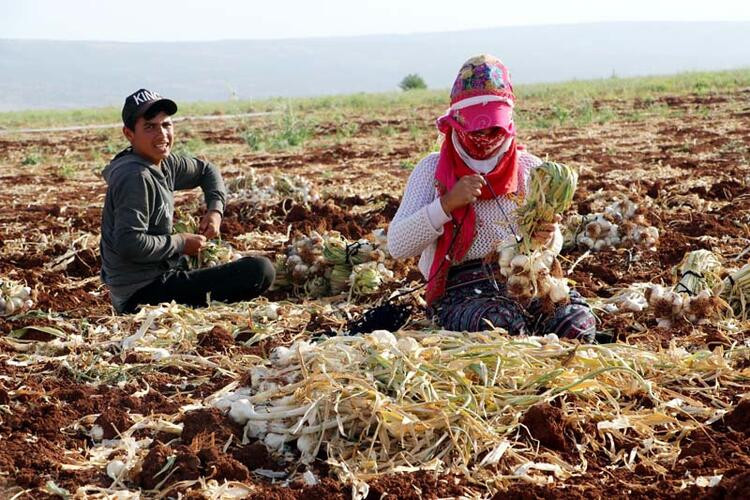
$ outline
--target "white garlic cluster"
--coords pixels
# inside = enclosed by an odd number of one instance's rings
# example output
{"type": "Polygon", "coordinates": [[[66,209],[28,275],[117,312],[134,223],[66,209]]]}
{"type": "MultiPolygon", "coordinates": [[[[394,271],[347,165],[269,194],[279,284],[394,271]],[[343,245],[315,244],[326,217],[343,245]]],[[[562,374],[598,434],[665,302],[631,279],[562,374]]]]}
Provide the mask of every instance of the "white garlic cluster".
{"type": "Polygon", "coordinates": [[[706,289],[695,295],[690,295],[684,292],[678,292],[671,288],[663,287],[659,285],[653,285],[647,289],[644,294],[650,308],[656,317],[660,327],[667,328],[671,326],[674,321],[683,318],[693,323],[701,324],[707,322],[718,313],[721,302],[706,289]]]}
{"type": "Polygon", "coordinates": [[[33,301],[31,295],[31,288],[15,281],[0,278],[0,316],[9,316],[14,314],[18,314],[33,307],[33,301]]]}
{"type": "Polygon", "coordinates": [[[605,310],[610,313],[629,313],[641,312],[650,306],[643,293],[633,290],[626,290],[622,293],[620,293],[608,299],[606,302],[605,310]]]}
{"type": "Polygon", "coordinates": [[[199,257],[194,257],[193,268],[208,268],[232,262],[240,259],[244,256],[235,250],[232,246],[225,242],[208,241],[201,251],[199,257]]]}
{"type": "Polygon", "coordinates": [[[216,407],[227,412],[235,422],[244,426],[244,438],[260,439],[269,450],[281,453],[286,452],[286,444],[295,441],[303,463],[309,464],[314,460],[321,434],[327,427],[319,423],[316,402],[307,402],[295,395],[280,397],[274,395],[280,387],[298,382],[302,379],[301,360],[306,360],[313,353],[314,345],[302,340],[289,347],[276,347],[269,356],[269,366],[254,366],[250,372],[251,385],[226,394],[212,404],[216,407]],[[267,394],[262,403],[257,403],[252,395],[267,394]]]}
{"type": "Polygon", "coordinates": [[[653,226],[639,225],[633,222],[624,222],[622,226],[625,232],[623,239],[624,246],[629,247],[638,247],[650,249],[655,249],[659,241],[659,229],[653,226]]]}
{"type": "Polygon", "coordinates": [[[286,275],[291,278],[292,283],[300,285],[304,283],[310,276],[315,276],[323,274],[327,265],[326,259],[323,255],[324,247],[324,239],[318,232],[313,232],[310,236],[300,238],[294,241],[287,251],[285,266],[286,275]]]}
{"type": "Polygon", "coordinates": [[[508,295],[524,303],[534,298],[548,299],[555,304],[569,300],[570,290],[567,281],[562,275],[560,267],[555,254],[552,250],[546,248],[534,251],[530,254],[519,253],[516,245],[501,247],[499,262],[501,274],[506,278],[508,295]]]}
{"type": "Polygon", "coordinates": [[[270,302],[254,309],[252,315],[254,319],[264,321],[276,321],[279,317],[279,304],[275,302],[270,302]]]}
{"type": "Polygon", "coordinates": [[[320,196],[308,180],[299,176],[281,175],[275,176],[267,173],[259,174],[254,168],[250,168],[246,173],[227,181],[228,198],[235,200],[239,200],[261,205],[267,205],[278,201],[284,198],[290,198],[303,204],[309,204],[320,199],[320,196]]]}
{"type": "Polygon", "coordinates": [[[649,226],[643,214],[639,210],[639,206],[630,200],[626,199],[616,202],[606,207],[603,212],[583,216],[578,214],[570,216],[565,222],[565,247],[572,247],[577,246],[594,251],[599,251],[610,248],[625,247],[632,247],[653,248],[658,244],[659,232],[656,227],[649,226]]]}
{"type": "Polygon", "coordinates": [[[394,278],[394,273],[386,268],[383,262],[371,261],[355,265],[349,278],[352,292],[359,295],[369,295],[377,292],[384,280],[394,278]]]}
{"type": "Polygon", "coordinates": [[[605,248],[613,248],[618,246],[621,242],[621,238],[618,225],[614,224],[603,214],[595,214],[593,219],[586,223],[582,234],[577,237],[577,243],[582,246],[595,251],[599,251],[605,248]]]}

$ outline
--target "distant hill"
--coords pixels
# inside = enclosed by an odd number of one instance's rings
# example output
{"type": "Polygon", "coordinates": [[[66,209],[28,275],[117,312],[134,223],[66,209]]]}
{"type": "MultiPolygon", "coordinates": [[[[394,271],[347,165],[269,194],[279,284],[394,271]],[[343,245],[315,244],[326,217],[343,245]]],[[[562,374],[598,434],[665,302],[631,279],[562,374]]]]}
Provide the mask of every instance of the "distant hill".
{"type": "Polygon", "coordinates": [[[249,99],[276,96],[301,96],[396,90],[400,80],[408,73],[419,73],[430,87],[448,88],[463,60],[482,51],[495,54],[507,63],[517,84],[603,77],[666,74],[689,70],[716,70],[750,66],[750,22],[696,23],[636,22],[514,27],[446,33],[276,40],[242,40],[184,43],[137,43],[0,40],[0,111],[46,108],[75,108],[120,105],[125,95],[140,87],[150,88],[181,101],[222,101],[234,98],[249,99]]]}

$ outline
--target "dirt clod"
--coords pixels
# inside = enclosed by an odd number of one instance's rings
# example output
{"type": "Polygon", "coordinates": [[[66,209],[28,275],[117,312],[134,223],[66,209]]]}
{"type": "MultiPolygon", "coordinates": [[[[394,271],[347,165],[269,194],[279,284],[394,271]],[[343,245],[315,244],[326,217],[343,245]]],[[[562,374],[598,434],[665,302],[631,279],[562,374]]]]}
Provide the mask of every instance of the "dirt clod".
{"type": "Polygon", "coordinates": [[[224,352],[228,351],[230,347],[234,345],[234,339],[230,333],[225,329],[219,326],[214,326],[210,331],[202,333],[198,335],[198,345],[203,348],[203,352],[224,352]]]}
{"type": "Polygon", "coordinates": [[[207,408],[189,412],[184,416],[183,421],[182,442],[189,445],[197,435],[204,434],[212,435],[215,442],[222,444],[226,442],[231,437],[236,439],[242,436],[242,426],[237,424],[219,410],[215,408],[207,408]]]}
{"type": "Polygon", "coordinates": [[[729,413],[724,416],[724,423],[729,427],[736,431],[750,435],[750,399],[744,399],[729,413]]]}
{"type": "Polygon", "coordinates": [[[133,421],[123,408],[107,407],[94,422],[94,425],[99,425],[103,430],[103,439],[113,439],[133,425],[133,421]]]}
{"type": "Polygon", "coordinates": [[[532,437],[540,442],[543,446],[560,451],[567,451],[569,446],[565,438],[565,418],[560,409],[547,403],[543,403],[535,405],[528,409],[522,418],[521,423],[527,427],[532,437]]]}

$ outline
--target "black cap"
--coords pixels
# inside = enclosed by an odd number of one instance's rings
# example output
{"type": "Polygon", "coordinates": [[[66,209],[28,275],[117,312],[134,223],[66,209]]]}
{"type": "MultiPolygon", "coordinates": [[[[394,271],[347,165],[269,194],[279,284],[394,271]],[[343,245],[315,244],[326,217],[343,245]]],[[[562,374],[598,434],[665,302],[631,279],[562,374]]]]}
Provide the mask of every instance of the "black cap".
{"type": "Polygon", "coordinates": [[[177,113],[177,106],[175,102],[169,99],[163,98],[156,92],[150,91],[146,89],[140,89],[126,97],[122,112],[122,118],[124,125],[133,130],[138,117],[145,115],[150,109],[153,118],[159,111],[163,111],[170,115],[177,113]]]}

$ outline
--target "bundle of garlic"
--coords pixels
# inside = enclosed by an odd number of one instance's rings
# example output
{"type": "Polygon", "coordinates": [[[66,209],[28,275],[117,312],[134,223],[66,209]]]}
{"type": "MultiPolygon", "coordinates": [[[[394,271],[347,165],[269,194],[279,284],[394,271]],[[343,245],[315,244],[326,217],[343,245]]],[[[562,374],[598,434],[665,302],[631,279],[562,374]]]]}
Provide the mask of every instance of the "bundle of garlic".
{"type": "Polygon", "coordinates": [[[604,214],[611,220],[618,223],[628,220],[633,219],[639,211],[639,206],[631,200],[627,198],[623,198],[605,207],[604,214]]]}
{"type": "Polygon", "coordinates": [[[646,290],[644,294],[650,308],[656,317],[658,326],[662,328],[668,328],[672,326],[673,321],[682,317],[685,303],[689,296],[685,293],[675,292],[672,288],[664,287],[660,285],[653,285],[646,290]]]}
{"type": "Polygon", "coordinates": [[[286,255],[277,257],[276,264],[277,275],[273,288],[280,289],[291,286],[297,294],[303,294],[312,298],[340,294],[348,291],[352,294],[363,295],[374,293],[383,281],[393,278],[393,273],[383,265],[386,254],[377,244],[364,239],[352,243],[343,238],[339,233],[334,231],[323,236],[315,232],[310,236],[296,239],[287,249],[286,255]]]}
{"type": "Polygon", "coordinates": [[[328,270],[328,263],[324,255],[324,238],[318,233],[314,231],[310,236],[298,238],[288,246],[285,254],[277,255],[275,264],[276,270],[276,278],[274,284],[274,289],[282,289],[291,286],[313,297],[327,296],[328,287],[320,280],[328,270]]]}
{"type": "Polygon", "coordinates": [[[284,175],[280,175],[276,181],[276,189],[279,194],[286,198],[291,198],[303,204],[307,205],[320,199],[320,196],[314,188],[310,181],[302,177],[296,175],[292,176],[284,175]]]}
{"type": "Polygon", "coordinates": [[[637,313],[646,310],[649,305],[644,295],[645,291],[652,286],[651,283],[632,283],[626,288],[618,290],[610,297],[602,300],[604,305],[602,309],[606,312],[611,314],[620,313],[637,313]]]}
{"type": "Polygon", "coordinates": [[[349,260],[354,266],[369,262],[381,262],[385,260],[386,254],[378,245],[377,243],[373,243],[365,239],[362,239],[348,246],[349,260]]]}
{"type": "Polygon", "coordinates": [[[575,170],[563,164],[552,162],[545,162],[533,170],[530,181],[530,189],[523,206],[519,207],[518,212],[519,226],[524,239],[521,243],[524,252],[532,251],[534,244],[531,237],[540,223],[549,223],[555,221],[555,216],[561,214],[571,206],[577,183],[578,175],[575,170]]]}
{"type": "MultiPolygon", "coordinates": [[[[244,437],[258,439],[289,462],[311,463],[323,449],[332,473],[345,477],[371,478],[405,470],[425,469],[459,473],[488,482],[519,476],[517,471],[532,464],[562,467],[571,474],[580,474],[577,464],[541,448],[536,440],[518,437],[529,432],[526,415],[541,403],[553,403],[570,427],[585,434],[593,415],[597,415],[597,430],[609,444],[602,456],[615,468],[633,447],[633,442],[615,438],[626,430],[631,440],[648,443],[637,450],[645,464],[678,454],[683,434],[724,413],[725,403],[716,397],[694,398],[684,404],[678,396],[705,392],[707,386],[736,386],[743,376],[729,364],[732,357],[723,351],[687,350],[673,346],[656,351],[622,343],[579,347],[550,334],[543,337],[512,337],[499,330],[481,332],[419,331],[376,331],[369,335],[329,337],[312,345],[304,342],[273,350],[269,360],[251,368],[249,387],[238,387],[209,396],[204,403],[221,410],[244,427],[244,437]],[[684,418],[688,403],[691,418],[684,418]]],[[[581,457],[602,452],[598,440],[584,439],[573,442],[581,457]]],[[[539,484],[549,484],[549,476],[541,476],[539,484]]]]}
{"type": "Polygon", "coordinates": [[[659,232],[656,227],[650,226],[645,216],[645,211],[633,203],[634,208],[623,214],[623,219],[621,224],[622,242],[622,246],[629,247],[640,247],[654,250],[657,245],[659,240],[659,232]]]}
{"type": "Polygon", "coordinates": [[[624,234],[622,240],[623,246],[630,247],[639,247],[654,250],[658,244],[659,240],[659,231],[657,227],[639,225],[631,221],[627,221],[622,224],[622,227],[624,234]]]}
{"type": "Polygon", "coordinates": [[[382,263],[385,258],[385,253],[376,244],[364,239],[350,243],[335,232],[333,236],[327,239],[324,254],[329,263],[333,266],[330,275],[331,291],[337,294],[349,289],[350,294],[365,295],[376,292],[384,279],[393,278],[393,273],[386,269],[382,263]]]}
{"type": "Polygon", "coordinates": [[[673,288],[663,287],[659,285],[653,285],[645,291],[645,297],[657,320],[658,327],[669,328],[676,321],[683,318],[692,323],[702,324],[717,316],[726,303],[718,297],[713,296],[709,289],[704,289],[695,295],[677,291],[673,288]]]}
{"type": "Polygon", "coordinates": [[[298,341],[290,347],[279,346],[273,349],[269,357],[268,366],[258,365],[250,369],[250,386],[223,395],[212,402],[213,406],[223,411],[228,411],[229,417],[239,424],[244,425],[244,438],[261,439],[269,450],[283,453],[286,443],[295,441],[303,463],[311,463],[317,453],[318,439],[325,430],[335,427],[337,419],[330,420],[328,425],[318,423],[318,406],[319,400],[312,403],[306,402],[303,394],[296,392],[279,397],[282,388],[298,385],[303,378],[302,366],[313,356],[315,346],[306,341],[298,341]]]}
{"type": "Polygon", "coordinates": [[[518,209],[520,231],[523,238],[521,242],[499,248],[499,262],[501,273],[507,280],[507,288],[509,295],[522,303],[526,303],[535,297],[550,301],[554,304],[568,300],[570,291],[553,249],[537,245],[531,238],[540,223],[553,223],[555,218],[571,205],[577,182],[577,173],[565,165],[552,162],[546,162],[532,171],[530,190],[525,204],[518,209]]]}
{"type": "Polygon", "coordinates": [[[359,295],[367,295],[375,293],[379,290],[380,286],[385,279],[392,279],[394,275],[392,271],[386,268],[382,262],[371,261],[359,264],[354,266],[351,274],[349,280],[351,284],[350,292],[359,295]]]}
{"type": "Polygon", "coordinates": [[[34,306],[31,298],[31,288],[15,281],[0,278],[0,316],[9,316],[14,314],[18,314],[34,306]]]}
{"type": "Polygon", "coordinates": [[[204,247],[197,256],[191,257],[191,269],[209,268],[235,261],[243,257],[241,253],[235,251],[231,245],[225,242],[219,240],[215,241],[211,240],[206,243],[204,247]]]}
{"type": "Polygon", "coordinates": [[[500,272],[507,280],[507,290],[510,296],[525,304],[533,298],[548,298],[554,304],[566,301],[570,293],[570,289],[564,277],[555,253],[549,249],[539,249],[527,254],[519,253],[516,245],[501,247],[499,262],[500,272]]]}
{"type": "Polygon", "coordinates": [[[750,319],[750,279],[750,264],[746,264],[740,269],[730,273],[723,281],[723,286],[720,293],[721,298],[726,301],[733,316],[744,321],[750,319]]]}
{"type": "Polygon", "coordinates": [[[722,286],[722,280],[721,276],[723,268],[722,263],[719,256],[708,250],[703,249],[699,249],[686,254],[683,259],[673,270],[673,275],[678,282],[675,288],[680,289],[692,295],[695,295],[705,290],[709,290],[712,294],[716,294],[722,286]]]}
{"type": "Polygon", "coordinates": [[[331,293],[335,295],[344,292],[350,288],[350,278],[352,270],[352,266],[344,263],[334,265],[327,274],[329,280],[331,293]]]}
{"type": "Polygon", "coordinates": [[[290,274],[293,283],[298,284],[303,284],[309,277],[322,275],[325,271],[328,263],[324,255],[325,241],[323,237],[318,233],[314,231],[310,236],[297,239],[292,243],[288,249],[288,253],[289,257],[286,264],[287,270],[290,274]]]}
{"type": "Polygon", "coordinates": [[[676,321],[684,319],[692,323],[700,324],[717,318],[722,310],[726,308],[726,304],[716,293],[721,286],[720,274],[722,269],[719,257],[707,250],[696,250],[686,254],[682,261],[672,271],[676,284],[672,287],[666,287],[649,283],[634,283],[616,293],[611,297],[604,300],[604,310],[611,313],[624,312],[640,312],[648,309],[655,316],[660,327],[668,328],[676,321]]]}
{"type": "MultiPolygon", "coordinates": [[[[205,245],[198,255],[187,257],[190,269],[198,269],[211,267],[235,261],[243,257],[243,255],[235,250],[229,243],[218,240],[208,240],[205,245]]],[[[172,230],[173,234],[182,233],[197,234],[199,227],[198,218],[190,214],[191,209],[187,208],[175,209],[175,219],[172,230]]]]}
{"type": "Polygon", "coordinates": [[[615,202],[606,207],[603,212],[590,214],[585,216],[576,214],[569,217],[565,223],[564,247],[569,248],[579,246],[591,251],[601,251],[608,248],[627,247],[635,247],[652,248],[657,245],[659,237],[658,229],[648,225],[641,208],[629,199],[623,199],[615,202]]]}
{"type": "Polygon", "coordinates": [[[321,198],[309,181],[299,176],[278,175],[274,176],[270,174],[258,174],[255,169],[251,168],[246,173],[227,181],[227,189],[230,199],[247,201],[256,204],[267,205],[285,198],[289,198],[306,205],[321,198]]]}
{"type": "Polygon", "coordinates": [[[593,217],[585,218],[586,222],[584,224],[582,232],[578,234],[576,241],[580,245],[595,251],[599,251],[605,248],[611,248],[620,245],[621,238],[618,225],[613,222],[607,215],[601,214],[593,214],[593,217]]]}

